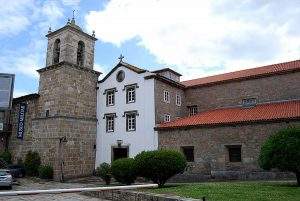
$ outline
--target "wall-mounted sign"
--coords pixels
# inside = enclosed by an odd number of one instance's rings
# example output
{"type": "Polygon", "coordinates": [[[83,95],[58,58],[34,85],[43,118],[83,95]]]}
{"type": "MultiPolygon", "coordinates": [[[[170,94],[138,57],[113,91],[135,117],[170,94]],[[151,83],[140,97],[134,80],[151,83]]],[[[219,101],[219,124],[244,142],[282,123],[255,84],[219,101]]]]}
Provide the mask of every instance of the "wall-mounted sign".
{"type": "Polygon", "coordinates": [[[3,131],[3,127],[4,127],[2,122],[0,122],[0,131],[3,131]]]}
{"type": "Polygon", "coordinates": [[[27,104],[25,103],[20,103],[19,114],[18,122],[17,133],[17,138],[22,139],[23,139],[25,126],[25,117],[27,106],[27,104]]]}
{"type": "Polygon", "coordinates": [[[4,109],[8,109],[11,108],[12,101],[13,95],[14,77],[14,75],[12,74],[6,74],[0,73],[0,108],[4,109]]]}

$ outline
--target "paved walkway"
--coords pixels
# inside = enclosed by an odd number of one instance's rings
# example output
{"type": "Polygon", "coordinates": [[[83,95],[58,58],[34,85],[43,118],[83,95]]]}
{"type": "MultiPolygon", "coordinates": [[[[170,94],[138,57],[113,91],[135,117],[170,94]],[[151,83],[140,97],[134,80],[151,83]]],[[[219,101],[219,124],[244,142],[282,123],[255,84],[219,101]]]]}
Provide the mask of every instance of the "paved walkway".
{"type": "MultiPolygon", "coordinates": [[[[34,190],[51,189],[70,188],[93,187],[100,186],[103,184],[98,180],[93,178],[88,180],[90,182],[83,182],[87,180],[85,180],[81,181],[81,180],[65,183],[55,182],[53,181],[47,182],[37,179],[30,179],[24,178],[26,179],[19,179],[18,184],[13,186],[13,190],[15,191],[22,190],[34,190]]],[[[94,201],[105,201],[103,200],[82,195],[78,193],[64,193],[62,194],[48,194],[30,195],[14,196],[10,196],[0,197],[0,201],[36,201],[81,201],[85,200],[94,201]]],[[[8,190],[1,189],[0,192],[6,191],[8,190]]]]}
{"type": "Polygon", "coordinates": [[[14,196],[0,197],[0,200],[3,201],[82,201],[86,200],[93,201],[105,201],[97,198],[94,198],[78,194],[72,193],[65,193],[63,194],[48,194],[34,195],[30,195],[14,196]]]}

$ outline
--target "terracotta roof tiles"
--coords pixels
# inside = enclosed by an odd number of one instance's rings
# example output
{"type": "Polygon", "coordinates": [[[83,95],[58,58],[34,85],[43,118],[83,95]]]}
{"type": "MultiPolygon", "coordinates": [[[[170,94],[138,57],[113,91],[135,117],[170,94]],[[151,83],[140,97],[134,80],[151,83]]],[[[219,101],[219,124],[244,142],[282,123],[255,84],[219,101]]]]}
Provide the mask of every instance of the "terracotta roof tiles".
{"type": "Polygon", "coordinates": [[[253,122],[266,121],[288,119],[300,119],[300,100],[296,100],[294,101],[290,101],[275,103],[261,104],[254,107],[246,108],[243,107],[227,108],[211,110],[199,113],[199,114],[182,118],[169,122],[163,123],[157,126],[156,129],[165,129],[185,127],[193,126],[214,125],[228,124],[248,122],[253,122]]]}
{"type": "Polygon", "coordinates": [[[242,79],[251,78],[262,76],[266,76],[274,74],[284,73],[284,72],[296,70],[300,70],[300,60],[297,60],[293,61],[275,64],[260,67],[243,70],[228,73],[222,74],[206,77],[195,79],[180,82],[187,87],[199,86],[204,85],[212,84],[222,82],[236,80],[242,79]]]}

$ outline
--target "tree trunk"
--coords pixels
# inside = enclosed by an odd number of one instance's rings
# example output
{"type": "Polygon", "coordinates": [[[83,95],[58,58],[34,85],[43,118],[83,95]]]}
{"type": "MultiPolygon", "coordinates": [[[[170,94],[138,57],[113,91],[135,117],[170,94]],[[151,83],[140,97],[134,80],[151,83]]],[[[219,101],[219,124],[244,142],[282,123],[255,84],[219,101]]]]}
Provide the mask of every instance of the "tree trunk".
{"type": "Polygon", "coordinates": [[[299,187],[300,185],[300,172],[296,172],[297,183],[299,187]]]}

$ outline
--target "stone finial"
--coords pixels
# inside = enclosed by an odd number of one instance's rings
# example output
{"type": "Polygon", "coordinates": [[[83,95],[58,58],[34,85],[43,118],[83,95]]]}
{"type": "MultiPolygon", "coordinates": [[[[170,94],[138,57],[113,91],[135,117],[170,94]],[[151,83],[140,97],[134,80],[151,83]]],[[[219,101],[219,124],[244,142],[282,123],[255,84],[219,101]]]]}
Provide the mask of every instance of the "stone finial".
{"type": "Polygon", "coordinates": [[[51,25],[50,27],[49,25],[48,34],[52,32],[51,27],[51,25]]]}
{"type": "Polygon", "coordinates": [[[92,36],[95,37],[95,30],[92,31],[92,36]]]}
{"type": "Polygon", "coordinates": [[[70,24],[70,18],[68,18],[67,23],[68,24],[70,24]]]}
{"type": "Polygon", "coordinates": [[[125,57],[121,54],[118,59],[121,61],[119,62],[122,62],[124,58],[125,57]]]}

